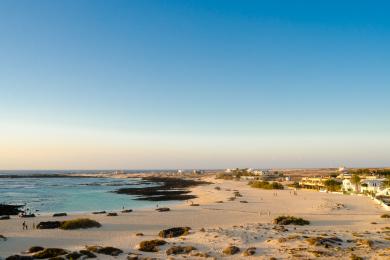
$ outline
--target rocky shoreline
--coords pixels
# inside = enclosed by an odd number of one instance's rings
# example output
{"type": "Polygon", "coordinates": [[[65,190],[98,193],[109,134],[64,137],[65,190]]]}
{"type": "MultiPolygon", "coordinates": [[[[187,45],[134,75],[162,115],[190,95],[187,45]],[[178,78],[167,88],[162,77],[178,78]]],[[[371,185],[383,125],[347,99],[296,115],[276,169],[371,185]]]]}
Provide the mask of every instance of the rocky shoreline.
{"type": "Polygon", "coordinates": [[[155,201],[161,201],[184,200],[188,200],[197,198],[197,196],[189,193],[191,193],[189,188],[201,185],[206,185],[211,183],[205,181],[193,179],[189,179],[169,177],[158,177],[153,176],[149,177],[143,177],[141,183],[148,184],[153,183],[158,185],[150,187],[134,188],[122,188],[113,192],[120,194],[133,195],[137,196],[136,200],[155,201]]]}

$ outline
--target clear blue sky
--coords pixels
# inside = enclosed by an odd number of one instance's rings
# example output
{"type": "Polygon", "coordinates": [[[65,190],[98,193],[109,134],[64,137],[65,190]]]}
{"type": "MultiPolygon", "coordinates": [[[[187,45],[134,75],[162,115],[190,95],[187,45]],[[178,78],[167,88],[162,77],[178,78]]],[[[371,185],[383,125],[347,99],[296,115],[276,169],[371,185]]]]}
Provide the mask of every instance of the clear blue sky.
{"type": "Polygon", "coordinates": [[[164,168],[280,167],[381,166],[390,166],[390,4],[386,1],[129,1],[12,1],[2,0],[0,7],[0,169],[164,168]]]}

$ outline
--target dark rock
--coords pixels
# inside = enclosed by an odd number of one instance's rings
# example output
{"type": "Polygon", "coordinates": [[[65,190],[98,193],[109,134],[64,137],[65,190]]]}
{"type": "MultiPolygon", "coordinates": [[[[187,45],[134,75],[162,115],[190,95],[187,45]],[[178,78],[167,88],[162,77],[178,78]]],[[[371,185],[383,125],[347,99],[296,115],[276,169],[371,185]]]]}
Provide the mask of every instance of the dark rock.
{"type": "Polygon", "coordinates": [[[136,236],[144,236],[144,234],[142,233],[137,233],[136,236]]]}
{"type": "Polygon", "coordinates": [[[99,211],[95,212],[92,212],[92,214],[105,214],[108,212],[104,211],[99,211]]]}
{"type": "Polygon", "coordinates": [[[191,206],[200,206],[200,204],[193,203],[191,204],[189,205],[191,206]]]}
{"type": "Polygon", "coordinates": [[[112,256],[117,256],[123,253],[124,252],[120,249],[114,247],[110,247],[94,246],[86,246],[87,250],[97,253],[112,256]]]}
{"type": "Polygon", "coordinates": [[[8,240],[7,239],[4,235],[0,235],[0,239],[2,239],[4,241],[8,240]]]}
{"type": "Polygon", "coordinates": [[[35,246],[31,247],[28,249],[28,253],[34,253],[44,250],[44,247],[38,246],[35,246]]]}
{"type": "Polygon", "coordinates": [[[167,242],[163,240],[154,239],[156,240],[152,240],[142,241],[139,245],[139,249],[140,251],[149,252],[155,252],[159,251],[158,248],[158,246],[165,245],[167,242]]]}
{"type": "Polygon", "coordinates": [[[23,205],[16,205],[0,204],[0,215],[18,215],[18,214],[23,212],[23,211],[19,209],[23,207],[23,205]]]}
{"type": "Polygon", "coordinates": [[[241,251],[240,250],[238,247],[232,245],[227,247],[223,250],[223,253],[226,255],[233,255],[241,251]]]}
{"type": "Polygon", "coordinates": [[[68,253],[66,250],[58,248],[47,248],[39,252],[34,254],[33,257],[35,259],[40,259],[51,258],[60,256],[65,255],[68,253]]]}
{"type": "Polygon", "coordinates": [[[130,213],[134,211],[131,209],[124,209],[126,210],[122,210],[121,213],[130,213]]]}
{"type": "Polygon", "coordinates": [[[140,200],[159,201],[184,200],[195,199],[198,196],[187,194],[192,192],[186,188],[193,187],[199,185],[209,184],[208,182],[200,181],[192,179],[176,178],[168,177],[146,177],[142,178],[143,182],[159,184],[151,187],[131,188],[123,188],[114,192],[122,194],[141,196],[136,199],[140,200]]]}
{"type": "Polygon", "coordinates": [[[53,217],[58,217],[67,216],[67,213],[55,213],[54,212],[53,217]]]}
{"type": "Polygon", "coordinates": [[[82,250],[78,251],[83,255],[84,255],[84,258],[96,258],[96,255],[90,251],[86,250],[82,250]]]}
{"type": "Polygon", "coordinates": [[[19,216],[19,217],[24,218],[33,218],[37,216],[34,214],[22,214],[20,215],[19,216]]]}
{"type": "Polygon", "coordinates": [[[1,217],[0,215],[0,220],[6,220],[10,219],[10,216],[8,215],[2,215],[1,217]]]}
{"type": "Polygon", "coordinates": [[[170,209],[166,207],[162,207],[164,208],[157,208],[156,211],[161,212],[171,211],[170,210],[170,209]]]}
{"type": "Polygon", "coordinates": [[[60,228],[61,224],[61,222],[59,221],[47,221],[45,222],[41,222],[35,227],[38,229],[53,229],[60,228]]]}
{"type": "Polygon", "coordinates": [[[241,201],[239,202],[241,203],[248,203],[248,201],[243,200],[241,201]]]}
{"type": "Polygon", "coordinates": [[[31,260],[34,258],[30,256],[29,256],[14,255],[10,256],[4,259],[9,260],[31,260]]]}
{"type": "Polygon", "coordinates": [[[251,247],[247,248],[243,253],[243,256],[251,256],[255,254],[256,252],[256,247],[251,247]]]}
{"type": "Polygon", "coordinates": [[[173,246],[166,250],[166,254],[169,255],[183,254],[187,254],[194,250],[196,250],[196,248],[192,246],[173,246]]]}
{"type": "Polygon", "coordinates": [[[82,257],[84,255],[80,253],[75,251],[75,252],[70,253],[65,256],[66,260],[67,259],[73,260],[78,259],[82,257]]]}
{"type": "Polygon", "coordinates": [[[175,228],[166,229],[159,232],[159,236],[163,238],[169,238],[176,237],[189,234],[190,227],[173,227],[175,228]]]}
{"type": "Polygon", "coordinates": [[[117,216],[119,215],[115,212],[111,212],[106,215],[108,216],[117,216]]]}

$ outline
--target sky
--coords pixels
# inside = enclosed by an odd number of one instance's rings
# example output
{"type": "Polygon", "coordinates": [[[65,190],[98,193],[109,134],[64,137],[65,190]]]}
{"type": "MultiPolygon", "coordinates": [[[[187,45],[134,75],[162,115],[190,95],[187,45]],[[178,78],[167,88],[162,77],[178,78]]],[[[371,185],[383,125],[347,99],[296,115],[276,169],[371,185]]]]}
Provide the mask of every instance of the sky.
{"type": "Polygon", "coordinates": [[[0,169],[172,169],[252,167],[264,168],[337,167],[375,167],[390,166],[390,3],[386,1],[245,1],[213,0],[166,1],[40,0],[33,1],[1,0],[0,5],[0,169]]]}

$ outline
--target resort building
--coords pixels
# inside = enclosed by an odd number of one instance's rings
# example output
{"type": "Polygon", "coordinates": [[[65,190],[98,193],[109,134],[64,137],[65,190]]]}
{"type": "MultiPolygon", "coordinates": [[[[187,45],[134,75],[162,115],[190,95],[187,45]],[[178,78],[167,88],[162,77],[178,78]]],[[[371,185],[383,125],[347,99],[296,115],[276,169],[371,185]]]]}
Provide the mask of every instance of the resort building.
{"type": "Polygon", "coordinates": [[[371,193],[375,194],[382,190],[383,184],[385,180],[386,179],[373,179],[369,178],[371,179],[365,179],[361,181],[361,185],[360,191],[363,193],[371,193]]]}
{"type": "Polygon", "coordinates": [[[346,192],[360,192],[360,185],[356,185],[351,182],[350,178],[346,178],[348,179],[343,179],[342,184],[342,190],[346,192]]]}
{"type": "Polygon", "coordinates": [[[323,189],[325,188],[324,181],[328,180],[330,178],[316,177],[303,177],[299,183],[300,186],[305,188],[316,189],[323,189]]]}

